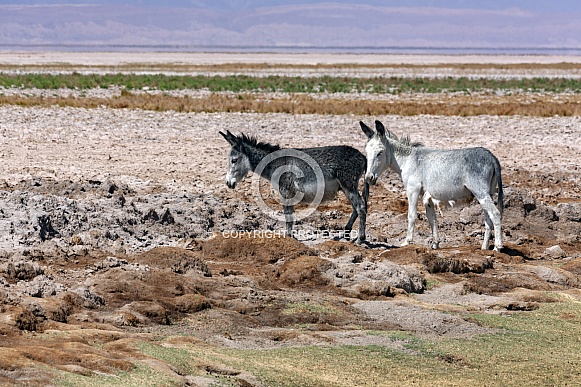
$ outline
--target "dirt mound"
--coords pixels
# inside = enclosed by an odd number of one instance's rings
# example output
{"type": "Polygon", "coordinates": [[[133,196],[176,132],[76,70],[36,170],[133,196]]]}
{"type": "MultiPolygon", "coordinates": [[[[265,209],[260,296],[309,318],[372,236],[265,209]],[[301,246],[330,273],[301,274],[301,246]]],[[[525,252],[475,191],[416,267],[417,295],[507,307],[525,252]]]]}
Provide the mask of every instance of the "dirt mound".
{"type": "Polygon", "coordinates": [[[561,268],[570,272],[580,277],[581,273],[581,259],[577,258],[579,259],[574,259],[570,260],[562,265],[561,268]]]}
{"type": "Polygon", "coordinates": [[[295,259],[285,262],[280,269],[277,275],[281,284],[287,287],[298,288],[306,288],[313,289],[327,286],[330,282],[329,278],[324,278],[323,274],[331,268],[333,264],[328,260],[315,256],[300,256],[295,259]]]}
{"type": "Polygon", "coordinates": [[[23,343],[22,338],[5,338],[0,347],[0,377],[4,378],[4,383],[11,384],[15,381],[29,385],[52,385],[56,375],[50,369],[72,372],[81,375],[94,375],[101,374],[112,375],[120,371],[128,371],[136,367],[134,361],[142,356],[134,349],[126,347],[121,351],[107,348],[108,343],[121,341],[125,334],[118,332],[111,332],[108,336],[106,330],[100,329],[98,334],[94,334],[94,330],[68,330],[63,332],[60,327],[54,326],[58,329],[47,329],[45,333],[47,337],[39,338],[30,337],[23,343]]]}
{"type": "Polygon", "coordinates": [[[210,270],[202,257],[201,248],[201,243],[195,242],[199,247],[196,251],[188,250],[182,248],[170,247],[158,247],[132,257],[132,261],[161,269],[169,269],[173,272],[179,274],[185,274],[192,270],[197,274],[209,277],[212,275],[210,270]]]}
{"type": "Polygon", "coordinates": [[[230,261],[269,264],[276,263],[281,260],[286,260],[293,259],[301,255],[317,255],[316,251],[306,246],[302,243],[293,238],[281,237],[271,237],[254,236],[253,232],[247,233],[242,232],[236,237],[225,237],[221,234],[217,234],[212,238],[206,241],[203,245],[204,258],[221,262],[226,262],[230,261]]]}

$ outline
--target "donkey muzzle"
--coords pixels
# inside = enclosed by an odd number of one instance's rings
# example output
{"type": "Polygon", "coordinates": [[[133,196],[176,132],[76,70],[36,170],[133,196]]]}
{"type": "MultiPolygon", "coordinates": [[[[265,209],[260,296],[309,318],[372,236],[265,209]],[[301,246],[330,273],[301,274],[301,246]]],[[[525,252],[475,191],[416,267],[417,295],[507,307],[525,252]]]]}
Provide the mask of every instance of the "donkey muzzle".
{"type": "Polygon", "coordinates": [[[372,185],[375,185],[377,181],[378,177],[376,174],[366,174],[365,177],[365,181],[372,185]]]}
{"type": "Polygon", "coordinates": [[[231,181],[227,179],[226,180],[226,184],[230,189],[234,189],[236,185],[236,181],[231,181]]]}

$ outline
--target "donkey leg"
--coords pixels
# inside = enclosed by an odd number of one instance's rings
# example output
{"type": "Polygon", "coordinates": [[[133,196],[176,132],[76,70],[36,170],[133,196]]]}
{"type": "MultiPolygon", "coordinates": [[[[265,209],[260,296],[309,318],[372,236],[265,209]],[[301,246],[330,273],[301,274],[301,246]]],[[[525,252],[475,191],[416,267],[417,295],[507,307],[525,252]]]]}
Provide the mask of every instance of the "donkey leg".
{"type": "Polygon", "coordinates": [[[345,227],[345,231],[351,231],[354,222],[359,216],[359,228],[358,235],[355,241],[358,244],[365,241],[366,237],[365,233],[366,223],[366,207],[357,189],[352,190],[343,190],[352,206],[353,211],[347,224],[345,227]]]}
{"type": "Polygon", "coordinates": [[[346,234],[350,232],[354,223],[358,216],[357,209],[356,211],[355,205],[352,204],[352,212],[348,221],[344,228],[344,232],[345,230],[346,234]]]}
{"type": "Polygon", "coordinates": [[[415,227],[415,223],[417,216],[417,206],[419,197],[420,189],[408,189],[406,193],[408,198],[408,225],[406,239],[400,246],[406,246],[413,243],[413,236],[415,227]]]}
{"type": "Polygon", "coordinates": [[[489,248],[489,244],[491,233],[491,229],[493,226],[492,220],[490,218],[487,211],[484,211],[484,221],[485,225],[484,238],[481,249],[484,250],[488,250],[489,248]]]}
{"type": "Polygon", "coordinates": [[[293,219],[294,207],[292,206],[283,206],[284,214],[285,215],[286,229],[287,235],[294,237],[293,232],[292,234],[293,219]]]}
{"type": "MultiPolygon", "coordinates": [[[[367,210],[365,206],[365,203],[359,194],[356,187],[355,189],[350,191],[346,191],[346,195],[350,202],[353,207],[353,212],[349,220],[350,222],[352,218],[354,222],[359,215],[359,230],[358,235],[355,241],[358,244],[365,241],[365,224],[367,220],[367,210]]],[[[347,226],[353,226],[353,222],[352,224],[347,223],[347,226]]]]}
{"type": "Polygon", "coordinates": [[[359,206],[360,211],[359,212],[359,234],[358,243],[364,242],[366,239],[366,219],[367,209],[365,204],[363,200],[361,200],[361,202],[359,206]]]}
{"type": "Polygon", "coordinates": [[[367,238],[365,234],[366,214],[366,202],[361,197],[358,190],[358,182],[349,180],[344,181],[342,180],[338,180],[339,185],[341,190],[345,195],[351,204],[352,206],[352,212],[349,220],[344,229],[346,234],[351,234],[352,227],[356,219],[359,217],[359,230],[355,243],[359,244],[367,238]]]}
{"type": "MultiPolygon", "coordinates": [[[[487,197],[477,199],[489,217],[493,225],[494,229],[494,250],[499,251],[503,248],[501,228],[501,215],[499,210],[494,204],[493,199],[489,196],[485,196],[487,197]]],[[[482,247],[484,248],[484,242],[482,247]]]]}
{"type": "Polygon", "coordinates": [[[492,210],[493,215],[491,215],[491,219],[493,223],[494,227],[494,251],[501,251],[503,248],[502,236],[501,225],[501,214],[497,207],[493,205],[492,210]]]}
{"type": "Polygon", "coordinates": [[[437,228],[437,217],[433,202],[430,200],[426,203],[425,203],[427,219],[432,232],[432,242],[431,249],[438,249],[440,241],[437,228]]]}

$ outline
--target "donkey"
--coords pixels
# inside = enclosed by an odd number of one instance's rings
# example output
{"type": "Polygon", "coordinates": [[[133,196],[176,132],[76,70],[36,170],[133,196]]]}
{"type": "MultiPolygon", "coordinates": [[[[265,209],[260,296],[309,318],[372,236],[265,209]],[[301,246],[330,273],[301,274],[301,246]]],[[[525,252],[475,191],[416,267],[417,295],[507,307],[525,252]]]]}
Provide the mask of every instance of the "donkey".
{"type": "Polygon", "coordinates": [[[282,148],[277,145],[261,142],[245,134],[233,135],[229,130],[225,133],[219,132],[231,146],[228,157],[228,171],[226,177],[226,185],[231,189],[251,171],[263,178],[269,180],[281,197],[286,225],[286,232],[292,236],[294,205],[300,203],[310,203],[316,207],[322,202],[333,199],[340,189],[352,204],[352,212],[345,228],[345,235],[349,235],[355,221],[359,216],[359,234],[355,241],[358,245],[365,240],[366,212],[369,189],[369,183],[364,181],[363,200],[359,194],[358,187],[359,180],[363,177],[366,167],[366,158],[361,152],[350,146],[331,146],[311,148],[282,148]]]}
{"type": "Polygon", "coordinates": [[[367,165],[365,180],[374,186],[379,176],[388,166],[395,171],[403,180],[408,200],[408,221],[407,236],[402,246],[412,243],[417,211],[418,198],[422,195],[422,201],[426,208],[426,213],[432,233],[432,248],[438,249],[440,241],[438,234],[435,208],[440,209],[440,205],[468,204],[474,197],[480,203],[484,211],[485,232],[482,250],[488,250],[492,226],[494,230],[494,250],[500,251],[502,247],[501,221],[503,206],[503,193],[500,162],[488,149],[480,147],[452,150],[442,150],[423,147],[421,143],[411,142],[408,136],[399,139],[392,133],[388,131],[380,121],[375,121],[376,132],[361,121],[360,126],[369,139],[366,145],[367,165]],[[498,203],[496,208],[492,198],[496,188],[498,188],[498,203]]]}

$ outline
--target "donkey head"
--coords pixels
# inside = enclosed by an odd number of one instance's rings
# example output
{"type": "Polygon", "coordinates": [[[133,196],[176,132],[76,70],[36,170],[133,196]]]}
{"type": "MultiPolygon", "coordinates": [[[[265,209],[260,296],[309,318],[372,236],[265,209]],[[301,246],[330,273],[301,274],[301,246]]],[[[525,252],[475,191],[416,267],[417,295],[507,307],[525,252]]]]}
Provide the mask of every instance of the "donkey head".
{"type": "Polygon", "coordinates": [[[389,150],[386,144],[386,131],[384,126],[380,121],[376,120],[375,122],[376,128],[376,132],[360,120],[360,125],[363,131],[368,136],[368,141],[365,148],[367,160],[367,170],[365,176],[365,181],[373,185],[376,184],[377,180],[380,175],[388,166],[389,157],[388,156],[389,150]]]}
{"type": "Polygon", "coordinates": [[[232,147],[229,152],[228,159],[228,171],[226,177],[226,183],[228,187],[234,189],[237,183],[245,177],[251,169],[249,158],[244,152],[244,145],[241,139],[227,130],[226,133],[219,132],[232,147]]]}

